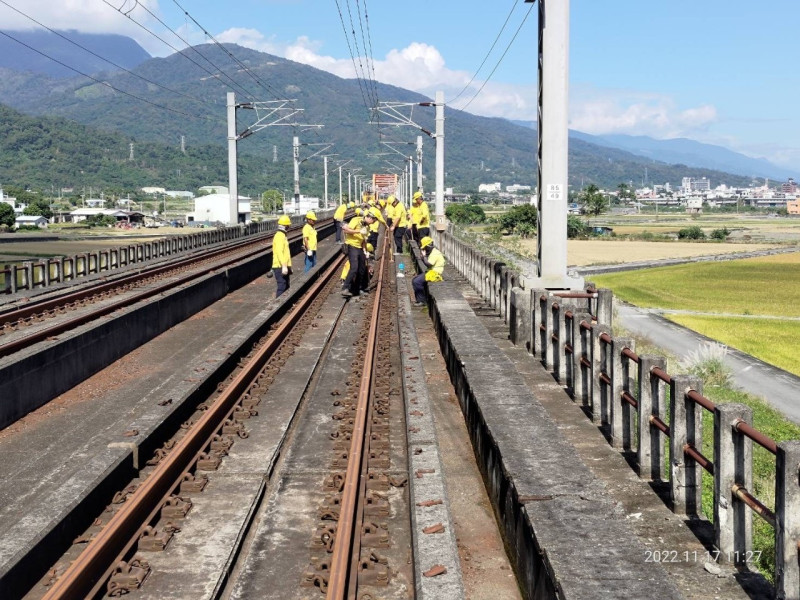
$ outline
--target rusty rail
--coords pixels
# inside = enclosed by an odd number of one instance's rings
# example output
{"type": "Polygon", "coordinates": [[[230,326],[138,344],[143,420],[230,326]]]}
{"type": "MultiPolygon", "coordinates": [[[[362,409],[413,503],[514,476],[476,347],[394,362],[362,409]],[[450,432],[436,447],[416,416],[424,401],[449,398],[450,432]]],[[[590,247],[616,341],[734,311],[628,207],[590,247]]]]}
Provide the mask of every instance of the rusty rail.
{"type": "Polygon", "coordinates": [[[248,362],[196,422],[176,444],[172,450],[155,468],[149,477],[141,484],[79,556],[45,594],[44,600],[62,600],[91,597],[98,593],[119,561],[130,552],[145,527],[150,523],[211,440],[227,417],[233,412],[238,400],[247,390],[250,384],[299,320],[319,292],[342,264],[344,257],[340,256],[311,287],[248,362]]]}
{"type": "MultiPolygon", "coordinates": [[[[365,445],[368,427],[369,402],[371,397],[371,385],[379,322],[379,315],[384,282],[384,267],[378,270],[378,279],[372,311],[370,328],[367,339],[363,370],[361,378],[347,467],[340,506],[340,517],[338,521],[332,557],[330,563],[330,572],[326,596],[326,600],[344,600],[347,593],[348,581],[352,574],[347,566],[351,561],[357,524],[356,513],[360,494],[362,465],[365,461],[365,445]]],[[[383,238],[382,256],[386,256],[387,235],[383,238]]]]}

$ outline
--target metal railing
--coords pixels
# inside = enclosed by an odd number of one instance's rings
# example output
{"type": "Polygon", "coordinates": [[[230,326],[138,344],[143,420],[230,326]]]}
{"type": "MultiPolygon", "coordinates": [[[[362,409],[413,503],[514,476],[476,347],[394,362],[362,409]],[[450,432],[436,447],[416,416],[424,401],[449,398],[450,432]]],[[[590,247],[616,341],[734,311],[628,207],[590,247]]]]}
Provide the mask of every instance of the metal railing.
{"type": "Polygon", "coordinates": [[[526,289],[524,278],[446,232],[437,232],[436,242],[454,266],[509,325],[511,341],[527,348],[566,387],[575,402],[580,403],[593,422],[605,428],[613,447],[636,453],[638,475],[645,480],[662,480],[669,484],[671,509],[678,514],[701,515],[703,470],[713,478],[713,514],[707,515],[714,524],[714,541],[720,561],[743,565],[752,561],[752,514],[758,515],[775,530],[775,582],[777,598],[800,598],[800,441],[776,442],[752,426],[752,409],[742,404],[716,404],[703,395],[701,379],[687,374],[670,375],[666,370],[666,358],[654,355],[637,355],[634,340],[611,336],[611,291],[590,289],[579,293],[526,289]],[[775,456],[775,507],[773,511],[753,494],[753,442],[775,456]],[[713,414],[713,460],[703,454],[703,411],[713,414]]]}
{"type": "MultiPolygon", "coordinates": [[[[92,275],[109,272],[131,265],[178,255],[209,246],[274,230],[277,226],[277,221],[272,220],[216,229],[205,229],[189,234],[163,237],[159,239],[83,253],[34,261],[25,261],[20,264],[7,265],[0,272],[3,277],[0,293],[13,294],[21,291],[38,289],[92,275]]],[[[317,212],[320,219],[331,217],[333,210],[317,212]]],[[[298,225],[304,221],[303,216],[292,216],[292,225],[298,225]]]]}

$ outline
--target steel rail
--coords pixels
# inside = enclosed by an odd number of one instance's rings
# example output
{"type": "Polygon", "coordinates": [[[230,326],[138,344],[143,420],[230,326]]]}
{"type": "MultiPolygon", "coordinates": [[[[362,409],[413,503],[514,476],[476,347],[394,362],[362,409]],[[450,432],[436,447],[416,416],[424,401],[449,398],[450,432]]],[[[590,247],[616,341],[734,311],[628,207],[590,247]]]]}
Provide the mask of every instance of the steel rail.
{"type": "Polygon", "coordinates": [[[255,354],[173,449],[155,468],[151,474],[126,501],[120,509],[46,593],[43,600],[62,600],[91,597],[98,593],[119,561],[130,552],[147,524],[154,520],[158,512],[212,438],[269,358],[278,348],[311,304],[318,293],[334,275],[345,259],[341,255],[303,296],[255,354]]]}
{"type": "MultiPolygon", "coordinates": [[[[201,270],[193,273],[189,273],[169,282],[147,289],[123,299],[92,310],[84,314],[57,323],[30,334],[0,345],[0,358],[10,355],[34,344],[73,329],[116,311],[165,292],[208,274],[209,270],[201,270]]],[[[271,250],[271,241],[268,246],[249,251],[218,263],[213,269],[220,269],[271,250]]],[[[302,234],[300,228],[292,231],[291,242],[297,241],[302,234]]]]}
{"type": "MultiPolygon", "coordinates": [[[[370,398],[374,355],[376,349],[384,274],[384,269],[382,264],[378,274],[378,281],[372,311],[370,328],[367,339],[364,362],[364,369],[361,378],[353,430],[349,452],[349,459],[346,472],[332,557],[330,563],[330,573],[326,596],[326,600],[345,600],[350,573],[347,567],[351,556],[356,524],[356,511],[360,485],[364,449],[370,398]]],[[[387,236],[383,238],[382,257],[386,256],[387,236]]]]}

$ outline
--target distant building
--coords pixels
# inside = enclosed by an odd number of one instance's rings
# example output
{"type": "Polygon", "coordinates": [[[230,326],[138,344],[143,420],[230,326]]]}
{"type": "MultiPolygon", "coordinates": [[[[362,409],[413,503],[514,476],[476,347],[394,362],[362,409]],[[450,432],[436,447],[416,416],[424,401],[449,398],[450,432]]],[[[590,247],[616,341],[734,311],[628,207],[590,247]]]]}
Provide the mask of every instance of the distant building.
{"type": "Polygon", "coordinates": [[[15,228],[17,229],[22,226],[35,226],[39,228],[46,228],[48,224],[48,219],[40,215],[22,215],[15,218],[15,228]]]}
{"type": "Polygon", "coordinates": [[[141,191],[146,194],[150,194],[154,195],[157,194],[164,194],[166,191],[166,189],[162,187],[144,187],[140,189],[142,190],[141,191]]]}
{"type": "Polygon", "coordinates": [[[229,187],[222,185],[208,185],[202,186],[199,189],[200,192],[210,194],[229,194],[229,187]]]}
{"type": "Polygon", "coordinates": [[[789,178],[787,182],[781,185],[781,192],[785,194],[796,194],[798,190],[798,187],[793,178],[789,178]]]}
{"type": "Polygon", "coordinates": [[[698,192],[704,192],[711,189],[711,185],[710,180],[704,177],[699,179],[684,177],[682,180],[682,188],[685,193],[698,192]]]}
{"type": "Polygon", "coordinates": [[[91,208],[103,208],[106,202],[102,199],[91,198],[84,201],[85,206],[91,208]]]}
{"type": "Polygon", "coordinates": [[[800,215],[800,199],[795,199],[793,200],[787,200],[786,205],[787,213],[793,215],[800,215]]]}
{"type": "Polygon", "coordinates": [[[119,222],[128,223],[142,223],[144,219],[144,214],[140,212],[127,210],[117,209],[89,208],[81,208],[69,212],[69,219],[73,222],[80,222],[97,215],[112,216],[119,222]]]}
{"type": "Polygon", "coordinates": [[[194,199],[194,193],[189,191],[180,191],[168,190],[163,193],[167,196],[173,198],[177,198],[194,199]]]}
{"type": "Polygon", "coordinates": [[[513,184],[506,187],[506,191],[510,193],[515,193],[523,191],[531,191],[531,185],[523,185],[513,184]]]}
{"type": "MultiPolygon", "coordinates": [[[[198,197],[194,199],[194,211],[186,216],[188,222],[218,223],[217,222],[228,224],[235,221],[230,216],[229,211],[230,195],[217,193],[198,197]]],[[[238,201],[238,213],[236,222],[243,223],[249,223],[251,219],[251,199],[248,197],[239,196],[238,201]]]]}
{"type": "Polygon", "coordinates": [[[299,203],[296,204],[293,196],[283,203],[283,212],[290,215],[299,214],[304,214],[309,211],[315,211],[319,209],[320,205],[320,198],[300,195],[299,199],[299,203]]]}
{"type": "Polygon", "coordinates": [[[496,183],[483,184],[479,184],[478,193],[498,193],[502,190],[502,186],[500,182],[494,182],[496,183]]]}

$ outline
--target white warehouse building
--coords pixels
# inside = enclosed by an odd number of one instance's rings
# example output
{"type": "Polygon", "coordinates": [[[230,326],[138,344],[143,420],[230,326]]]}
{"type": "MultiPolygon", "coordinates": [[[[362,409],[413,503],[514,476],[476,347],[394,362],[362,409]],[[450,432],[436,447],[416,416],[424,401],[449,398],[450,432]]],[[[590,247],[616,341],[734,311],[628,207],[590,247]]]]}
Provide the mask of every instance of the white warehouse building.
{"type": "Polygon", "coordinates": [[[248,197],[239,196],[238,201],[238,219],[231,219],[229,206],[230,200],[229,194],[211,194],[195,198],[195,204],[194,211],[187,215],[187,222],[197,222],[212,223],[219,222],[226,224],[237,222],[242,223],[249,223],[251,220],[251,199],[248,197]]]}

